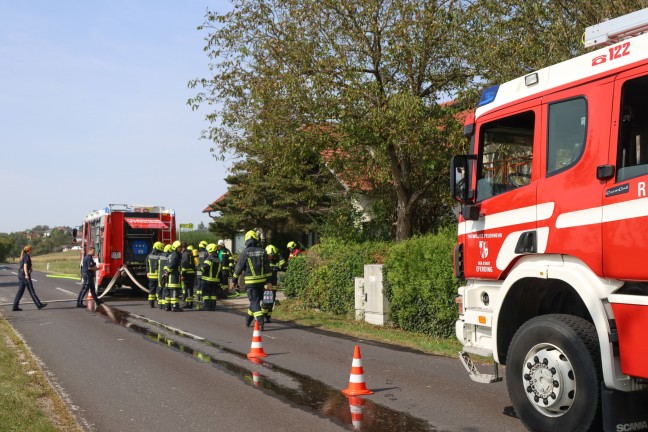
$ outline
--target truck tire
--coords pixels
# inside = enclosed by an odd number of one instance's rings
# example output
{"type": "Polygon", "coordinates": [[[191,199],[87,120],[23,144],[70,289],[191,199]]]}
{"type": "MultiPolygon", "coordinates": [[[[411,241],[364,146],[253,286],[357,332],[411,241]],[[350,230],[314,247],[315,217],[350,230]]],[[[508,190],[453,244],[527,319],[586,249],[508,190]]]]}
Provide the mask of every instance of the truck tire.
{"type": "Polygon", "coordinates": [[[533,318],[520,327],[513,337],[508,351],[506,377],[509,396],[519,418],[530,431],[542,432],[546,431],[563,432],[597,431],[602,429],[600,396],[601,376],[601,366],[599,345],[595,327],[587,320],[570,315],[552,314],[533,318]]]}

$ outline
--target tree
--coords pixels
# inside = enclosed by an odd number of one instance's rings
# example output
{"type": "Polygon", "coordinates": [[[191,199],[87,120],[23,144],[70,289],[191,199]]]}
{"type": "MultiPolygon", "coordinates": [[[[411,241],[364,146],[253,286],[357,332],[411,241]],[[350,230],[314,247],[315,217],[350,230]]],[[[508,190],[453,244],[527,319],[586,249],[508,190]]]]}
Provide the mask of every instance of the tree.
{"type": "Polygon", "coordinates": [[[0,262],[4,262],[11,256],[11,252],[14,246],[12,238],[4,234],[0,234],[0,262]]]}
{"type": "Polygon", "coordinates": [[[238,0],[228,14],[207,13],[204,28],[209,30],[206,49],[214,76],[191,81],[191,87],[201,86],[201,91],[188,102],[195,108],[203,104],[214,104],[219,110],[206,115],[211,124],[203,136],[215,142],[214,151],[230,151],[240,156],[272,155],[280,159],[283,172],[298,170],[305,158],[320,155],[323,150],[334,149],[334,157],[326,162],[342,173],[349,161],[362,165],[366,180],[395,204],[396,240],[402,240],[412,235],[415,206],[425,199],[440,207],[448,194],[429,193],[433,185],[438,190],[445,189],[448,158],[462,142],[460,124],[456,115],[462,104],[442,104],[469,82],[458,48],[457,26],[463,1],[387,0],[238,0]]]}

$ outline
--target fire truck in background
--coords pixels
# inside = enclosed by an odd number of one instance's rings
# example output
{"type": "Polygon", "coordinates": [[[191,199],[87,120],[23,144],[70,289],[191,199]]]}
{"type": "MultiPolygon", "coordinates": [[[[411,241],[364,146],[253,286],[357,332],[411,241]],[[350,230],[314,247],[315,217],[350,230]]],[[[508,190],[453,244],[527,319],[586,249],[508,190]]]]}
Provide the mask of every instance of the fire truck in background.
{"type": "Polygon", "coordinates": [[[453,157],[450,169],[451,196],[462,204],[454,256],[455,275],[466,282],[459,289],[456,335],[464,347],[460,357],[473,380],[488,383],[499,381],[498,364],[505,365],[508,392],[518,418],[532,431],[648,431],[648,32],[648,8],[588,28],[585,33],[585,46],[605,45],[598,50],[484,90],[475,114],[467,119],[464,132],[470,139],[470,154],[453,157]],[[494,357],[494,374],[481,374],[468,354],[494,357]]]}
{"type": "Polygon", "coordinates": [[[146,268],[146,257],[151,252],[153,244],[157,241],[169,244],[176,240],[175,211],[164,207],[158,206],[115,204],[110,204],[106,207],[92,212],[85,217],[82,227],[81,249],[83,255],[90,246],[96,248],[96,260],[98,264],[97,279],[97,286],[102,289],[107,287],[110,282],[120,285],[136,286],[135,281],[144,287],[147,287],[146,268]]]}

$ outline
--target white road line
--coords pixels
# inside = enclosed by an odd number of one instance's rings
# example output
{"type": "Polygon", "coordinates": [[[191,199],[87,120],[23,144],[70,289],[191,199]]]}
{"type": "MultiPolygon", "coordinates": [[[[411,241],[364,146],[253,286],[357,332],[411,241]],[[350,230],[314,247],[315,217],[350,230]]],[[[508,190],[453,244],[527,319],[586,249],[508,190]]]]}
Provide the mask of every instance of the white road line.
{"type": "Polygon", "coordinates": [[[77,295],[77,293],[72,292],[61,288],[59,287],[55,287],[56,289],[72,295],[77,295]]]}

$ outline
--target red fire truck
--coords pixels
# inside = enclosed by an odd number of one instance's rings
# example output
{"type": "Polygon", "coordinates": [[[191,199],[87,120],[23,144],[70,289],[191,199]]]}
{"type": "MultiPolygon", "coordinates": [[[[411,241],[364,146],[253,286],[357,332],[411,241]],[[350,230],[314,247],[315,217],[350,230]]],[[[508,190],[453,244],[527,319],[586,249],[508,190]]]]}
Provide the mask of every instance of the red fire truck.
{"type": "Polygon", "coordinates": [[[498,364],[506,365],[507,388],[516,414],[529,430],[562,432],[594,430],[619,431],[648,431],[648,33],[648,8],[586,29],[585,46],[605,45],[598,50],[484,90],[475,113],[466,120],[464,131],[470,140],[470,154],[453,157],[450,169],[451,196],[462,204],[454,257],[455,275],[466,282],[459,290],[456,335],[464,347],[460,357],[473,380],[483,382],[499,382],[498,364]],[[493,356],[495,373],[482,375],[468,355],[493,356]]]}
{"type": "Polygon", "coordinates": [[[136,286],[133,279],[143,286],[147,287],[146,268],[146,257],[152,249],[153,243],[160,241],[166,244],[172,243],[176,238],[175,211],[158,206],[115,204],[110,204],[106,207],[92,212],[85,217],[82,228],[81,248],[84,253],[90,246],[96,249],[98,266],[97,277],[97,285],[103,289],[112,281],[120,285],[136,286]]]}

